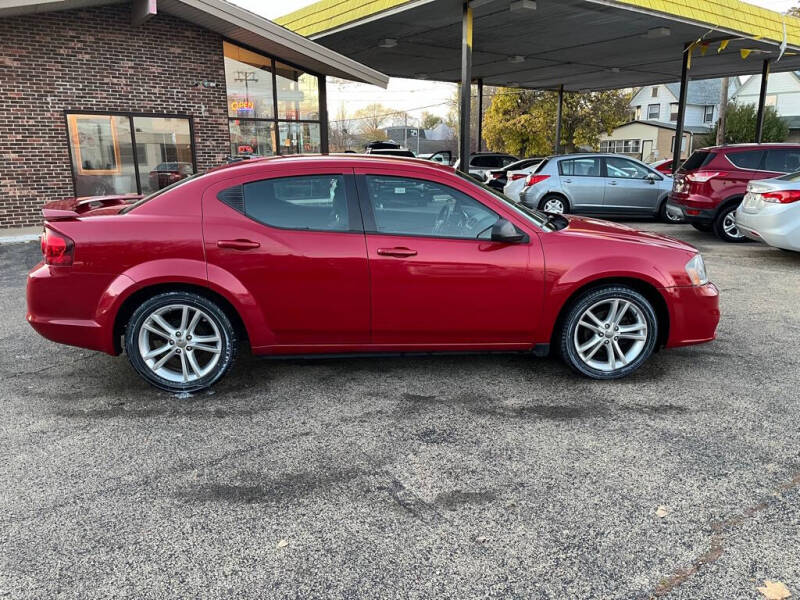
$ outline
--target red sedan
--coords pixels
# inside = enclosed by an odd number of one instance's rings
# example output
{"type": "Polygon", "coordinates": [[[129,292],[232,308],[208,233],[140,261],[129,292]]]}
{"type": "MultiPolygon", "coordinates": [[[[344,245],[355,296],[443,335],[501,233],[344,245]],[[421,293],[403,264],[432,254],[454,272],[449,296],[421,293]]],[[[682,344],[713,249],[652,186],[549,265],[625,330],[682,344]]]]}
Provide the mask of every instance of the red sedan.
{"type": "Polygon", "coordinates": [[[693,247],[670,238],[595,219],[546,214],[517,205],[449,167],[422,160],[347,155],[264,158],[236,163],[184,180],[138,201],[114,196],[45,206],[44,260],[28,274],[28,321],[39,333],[52,340],[117,355],[125,350],[133,367],[151,384],[170,391],[196,391],[214,384],[231,368],[240,340],[247,340],[252,353],[271,356],[403,352],[514,351],[543,355],[555,348],[573,369],[591,378],[610,379],[632,374],[656,349],[712,341],[719,318],[717,288],[707,280],[702,258],[693,247]]]}

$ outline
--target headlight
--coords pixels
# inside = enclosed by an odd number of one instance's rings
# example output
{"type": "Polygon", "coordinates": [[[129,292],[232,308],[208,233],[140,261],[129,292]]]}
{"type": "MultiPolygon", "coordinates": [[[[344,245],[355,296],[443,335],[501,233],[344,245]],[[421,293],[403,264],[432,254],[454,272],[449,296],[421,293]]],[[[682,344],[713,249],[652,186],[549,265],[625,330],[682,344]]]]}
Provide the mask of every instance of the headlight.
{"type": "Polygon", "coordinates": [[[704,261],[700,253],[697,253],[685,266],[686,272],[695,287],[696,286],[704,285],[708,283],[708,279],[705,267],[704,261]]]}

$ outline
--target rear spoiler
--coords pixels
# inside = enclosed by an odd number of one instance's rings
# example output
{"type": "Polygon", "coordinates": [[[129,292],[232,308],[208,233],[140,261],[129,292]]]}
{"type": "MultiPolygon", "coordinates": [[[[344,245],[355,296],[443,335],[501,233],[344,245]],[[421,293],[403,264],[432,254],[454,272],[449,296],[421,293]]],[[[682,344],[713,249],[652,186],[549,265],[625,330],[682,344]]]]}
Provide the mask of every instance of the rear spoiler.
{"type": "Polygon", "coordinates": [[[45,205],[42,210],[43,217],[45,221],[60,221],[73,220],[88,212],[102,208],[118,205],[127,205],[142,198],[142,195],[134,194],[127,194],[123,195],[87,197],[51,202],[45,205]]]}

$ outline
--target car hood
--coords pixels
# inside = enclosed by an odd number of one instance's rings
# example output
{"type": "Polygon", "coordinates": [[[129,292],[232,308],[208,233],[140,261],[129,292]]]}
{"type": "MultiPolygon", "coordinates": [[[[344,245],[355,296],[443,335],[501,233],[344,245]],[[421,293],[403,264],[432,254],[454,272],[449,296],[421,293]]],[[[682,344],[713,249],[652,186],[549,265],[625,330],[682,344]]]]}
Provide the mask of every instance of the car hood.
{"type": "Polygon", "coordinates": [[[561,232],[570,235],[575,235],[651,245],[685,251],[691,253],[697,252],[696,248],[691,245],[668,236],[657,233],[637,230],[629,226],[594,218],[565,215],[570,224],[561,232]]]}

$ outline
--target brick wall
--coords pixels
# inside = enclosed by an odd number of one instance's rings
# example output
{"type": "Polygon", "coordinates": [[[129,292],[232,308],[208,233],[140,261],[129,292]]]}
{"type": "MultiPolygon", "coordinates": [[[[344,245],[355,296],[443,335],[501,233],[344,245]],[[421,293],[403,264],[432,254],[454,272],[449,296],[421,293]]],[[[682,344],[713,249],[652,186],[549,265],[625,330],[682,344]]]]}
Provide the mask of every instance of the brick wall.
{"type": "Polygon", "coordinates": [[[199,171],[220,163],[230,152],[221,36],[167,15],[158,15],[139,27],[131,27],[130,4],[0,19],[0,229],[40,224],[41,204],[74,195],[67,138],[65,111],[124,111],[159,114],[178,113],[193,116],[195,152],[199,171]],[[196,85],[203,80],[217,82],[216,89],[196,85]]]}

